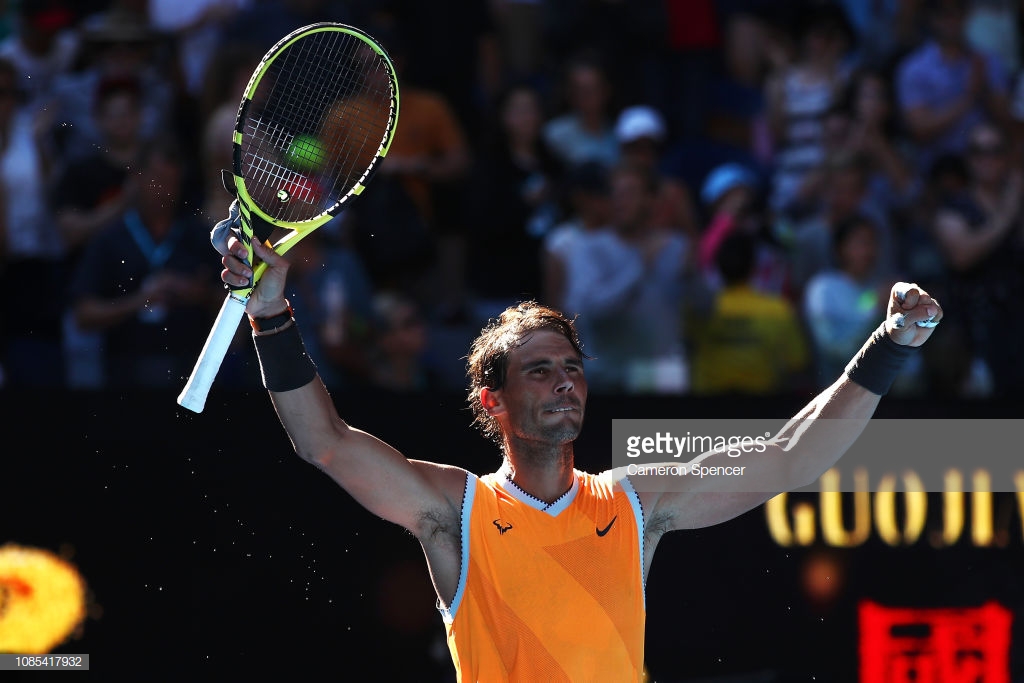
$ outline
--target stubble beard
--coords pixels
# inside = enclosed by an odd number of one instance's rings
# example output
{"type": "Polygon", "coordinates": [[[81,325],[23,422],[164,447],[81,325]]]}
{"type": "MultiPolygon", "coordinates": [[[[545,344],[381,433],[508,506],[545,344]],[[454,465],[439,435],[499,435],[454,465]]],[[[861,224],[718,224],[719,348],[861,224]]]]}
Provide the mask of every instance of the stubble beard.
{"type": "Polygon", "coordinates": [[[568,424],[562,423],[549,426],[534,424],[530,428],[523,430],[507,439],[508,445],[512,447],[519,457],[533,461],[537,464],[547,464],[564,459],[566,455],[572,453],[572,444],[580,434],[582,429],[582,419],[577,423],[568,424]]]}

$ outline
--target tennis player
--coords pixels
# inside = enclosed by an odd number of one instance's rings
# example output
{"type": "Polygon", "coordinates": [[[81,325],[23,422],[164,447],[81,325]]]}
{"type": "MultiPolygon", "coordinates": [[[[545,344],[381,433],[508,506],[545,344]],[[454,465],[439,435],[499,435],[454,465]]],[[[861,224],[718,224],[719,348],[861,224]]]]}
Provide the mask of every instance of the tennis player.
{"type": "MultiPolygon", "coordinates": [[[[288,261],[254,242],[255,254],[269,265],[247,306],[265,385],[298,455],[326,472],[367,510],[409,530],[422,543],[459,681],[640,681],[644,673],[645,579],[660,538],[667,532],[713,525],[732,519],[774,495],[722,490],[721,477],[687,478],[686,486],[640,491],[622,469],[593,474],[574,469],[573,444],[583,425],[587,396],[584,356],[572,322],[554,310],[529,302],[510,308],[481,332],[468,353],[469,402],[482,433],[498,442],[504,457],[499,471],[481,477],[457,467],[407,458],[378,438],[348,425],[338,414],[305,349],[284,292],[288,261]]],[[[779,491],[812,483],[842,455],[869,419],[908,355],[927,340],[943,314],[938,302],[914,284],[894,285],[887,317],[836,381],[812,400],[789,424],[800,436],[773,441],[759,457],[747,461],[751,476],[784,474],[779,491]],[[840,434],[816,427],[814,418],[840,418],[859,427],[840,434]]],[[[233,286],[246,283],[252,271],[243,261],[246,251],[227,228],[214,228],[214,244],[224,256],[222,279],[233,286]]]]}

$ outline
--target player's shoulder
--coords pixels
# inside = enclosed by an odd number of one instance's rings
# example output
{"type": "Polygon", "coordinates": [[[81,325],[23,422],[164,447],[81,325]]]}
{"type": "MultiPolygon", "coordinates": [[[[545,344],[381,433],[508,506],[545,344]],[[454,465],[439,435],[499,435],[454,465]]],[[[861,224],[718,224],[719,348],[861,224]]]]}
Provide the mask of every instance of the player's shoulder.
{"type": "Polygon", "coordinates": [[[586,472],[581,470],[576,470],[576,474],[579,481],[581,490],[585,490],[603,496],[611,496],[618,493],[625,493],[633,489],[627,477],[625,468],[614,468],[595,473],[586,472]]]}
{"type": "Polygon", "coordinates": [[[413,467],[432,485],[438,490],[443,492],[448,501],[461,501],[467,486],[476,480],[476,476],[467,470],[457,466],[420,460],[409,460],[413,467]]]}

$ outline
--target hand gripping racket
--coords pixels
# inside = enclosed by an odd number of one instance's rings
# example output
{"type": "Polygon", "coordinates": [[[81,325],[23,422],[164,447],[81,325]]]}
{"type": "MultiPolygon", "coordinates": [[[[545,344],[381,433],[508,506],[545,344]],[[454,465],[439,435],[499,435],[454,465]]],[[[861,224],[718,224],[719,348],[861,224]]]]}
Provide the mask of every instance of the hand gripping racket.
{"type": "MultiPolygon", "coordinates": [[[[398,118],[399,98],[397,78],[388,54],[375,40],[361,30],[339,23],[317,23],[293,31],[275,44],[256,67],[240,103],[233,135],[232,179],[240,210],[241,238],[248,248],[248,263],[253,263],[252,239],[258,239],[281,254],[338,214],[344,205],[361,194],[390,147],[398,118]],[[271,245],[270,238],[276,227],[290,231],[271,245]]],[[[230,291],[215,321],[193,371],[176,402],[197,413],[203,410],[209,391],[244,314],[247,301],[266,268],[266,263],[256,264],[250,284],[230,291]]]]}

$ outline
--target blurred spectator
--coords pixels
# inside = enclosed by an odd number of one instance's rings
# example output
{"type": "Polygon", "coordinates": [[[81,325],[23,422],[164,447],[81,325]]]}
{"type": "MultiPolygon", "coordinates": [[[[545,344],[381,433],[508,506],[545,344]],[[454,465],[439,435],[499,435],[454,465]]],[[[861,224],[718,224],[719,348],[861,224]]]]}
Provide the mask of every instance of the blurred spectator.
{"type": "Polygon", "coordinates": [[[1021,69],[1014,77],[1008,106],[1009,112],[1007,128],[1012,138],[1014,150],[1014,157],[1018,159],[1024,159],[1024,69],[1021,69]]]}
{"type": "Polygon", "coordinates": [[[828,160],[825,168],[820,175],[821,199],[816,208],[792,223],[776,223],[776,230],[782,242],[787,245],[791,259],[793,294],[799,299],[809,279],[819,271],[834,266],[832,243],[835,226],[856,213],[863,213],[869,216],[879,230],[879,250],[878,267],[885,273],[893,272],[894,248],[891,220],[884,206],[879,206],[869,194],[870,167],[862,154],[840,153],[828,160]]]}
{"type": "Polygon", "coordinates": [[[544,3],[533,0],[494,0],[491,4],[501,68],[503,83],[528,83],[539,89],[545,89],[549,58],[545,30],[547,8],[544,3]]]}
{"type": "Polygon", "coordinates": [[[937,212],[944,206],[948,198],[965,194],[970,183],[970,173],[965,159],[959,155],[950,154],[941,156],[934,162],[928,174],[923,180],[912,209],[905,215],[899,239],[898,253],[900,257],[896,264],[899,270],[905,273],[908,281],[921,283],[941,301],[945,301],[945,292],[947,280],[945,258],[937,242],[933,226],[937,212]]]}
{"type": "Polygon", "coordinates": [[[232,198],[225,190],[221,171],[232,169],[232,138],[235,127],[241,96],[253,71],[263,55],[248,44],[231,44],[213,54],[207,74],[200,103],[200,119],[203,123],[199,152],[202,177],[202,212],[205,219],[212,224],[220,220],[226,213],[225,208],[232,198]]]}
{"type": "MultiPolygon", "coordinates": [[[[638,48],[633,51],[646,55],[648,62],[642,72],[646,77],[645,89],[640,96],[645,101],[654,103],[666,116],[675,137],[685,140],[699,138],[706,134],[709,105],[708,93],[715,59],[720,54],[722,41],[719,14],[714,0],[661,0],[664,19],[649,11],[640,13],[635,7],[636,3],[629,3],[630,10],[648,19],[653,25],[637,37],[638,48]],[[673,83],[673,88],[658,87],[664,83],[673,83]],[[657,51],[651,51],[651,45],[664,48],[657,51]]],[[[624,89],[635,78],[630,70],[624,76],[623,94],[629,95],[629,91],[624,89]]]]}
{"type": "Polygon", "coordinates": [[[721,58],[712,73],[708,96],[707,138],[754,159],[763,164],[767,164],[771,153],[768,136],[766,100],[764,86],[767,75],[772,69],[770,27],[762,13],[752,9],[740,9],[727,14],[724,20],[721,58]]]}
{"type": "Polygon", "coordinates": [[[473,316],[482,323],[520,300],[540,298],[541,292],[541,241],[558,218],[556,187],[563,170],[541,135],[544,116],[540,95],[532,86],[514,86],[501,96],[494,136],[476,157],[467,204],[470,214],[466,224],[472,225],[467,236],[467,285],[478,309],[473,316]]]}
{"type": "Polygon", "coordinates": [[[425,362],[425,356],[428,344],[428,330],[424,316],[414,300],[401,294],[392,292],[380,292],[374,296],[370,352],[367,361],[368,378],[371,386],[393,392],[422,392],[437,388],[438,380],[425,362]]]}
{"type": "Polygon", "coordinates": [[[2,0],[0,3],[0,42],[5,40],[17,30],[17,4],[8,0],[2,0]]]}
{"type": "Polygon", "coordinates": [[[737,232],[726,237],[716,255],[716,265],[725,286],[717,294],[710,314],[706,318],[694,317],[693,344],[693,393],[700,395],[734,393],[767,395],[788,392],[802,387],[801,373],[805,370],[808,360],[806,341],[795,309],[784,297],[756,291],[749,283],[755,271],[756,240],[747,233],[737,232]]]}
{"type": "Polygon", "coordinates": [[[655,108],[643,105],[634,105],[621,112],[616,123],[615,134],[620,146],[620,157],[623,164],[639,167],[656,177],[657,193],[652,222],[657,225],[679,230],[693,240],[697,239],[698,231],[696,215],[689,189],[682,181],[664,173],[662,169],[662,155],[667,136],[667,131],[663,117],[655,108]]]}
{"type": "Polygon", "coordinates": [[[13,62],[20,80],[18,86],[25,94],[25,105],[37,110],[48,103],[55,78],[71,68],[77,55],[79,39],[75,24],[76,16],[71,3],[66,0],[27,0],[18,3],[15,31],[0,44],[0,57],[13,62]]]}
{"type": "Polygon", "coordinates": [[[401,106],[399,122],[390,149],[373,178],[373,191],[365,193],[348,213],[354,222],[354,243],[377,289],[396,289],[417,296],[425,295],[424,278],[434,279],[430,291],[443,306],[460,299],[465,277],[465,250],[461,212],[453,202],[459,196],[473,160],[469,141],[450,105],[438,91],[423,87],[415,80],[406,78],[410,53],[398,35],[381,26],[370,30],[389,50],[401,87],[401,106]]]}
{"type": "Polygon", "coordinates": [[[755,245],[755,266],[748,283],[755,291],[786,297],[790,297],[790,264],[785,250],[775,241],[767,219],[763,200],[764,194],[761,179],[752,170],[739,163],[726,163],[715,168],[707,176],[701,189],[701,200],[708,218],[706,227],[700,235],[697,252],[697,265],[709,291],[720,290],[724,285],[717,267],[717,256],[723,242],[732,234],[743,233],[753,237],[755,245]]]}
{"type": "Polygon", "coordinates": [[[1017,354],[1024,343],[1024,230],[1022,224],[1024,181],[1020,168],[1010,161],[1007,135],[992,123],[981,123],[970,131],[968,142],[969,186],[965,192],[948,197],[937,213],[934,226],[936,239],[945,257],[948,273],[948,293],[944,302],[946,334],[960,336],[969,366],[962,368],[961,393],[973,395],[1015,396],[1024,386],[1024,370],[1017,354]]]}
{"type": "Polygon", "coordinates": [[[602,76],[619,103],[653,102],[663,107],[668,99],[681,106],[676,113],[686,117],[685,107],[699,108],[699,104],[684,99],[690,92],[686,85],[692,80],[684,69],[685,59],[676,57],[671,51],[683,52],[695,44],[694,37],[700,38],[710,11],[711,0],[632,0],[628,2],[584,0],[570,0],[558,2],[544,2],[546,50],[550,58],[550,67],[556,70],[572,62],[582,54],[589,54],[602,64],[602,76]],[[675,24],[682,32],[669,40],[670,5],[678,7],[675,24]],[[663,87],[667,83],[673,83],[673,87],[663,87]]]}
{"type": "MultiPolygon", "coordinates": [[[[363,4],[372,15],[373,20],[389,27],[403,44],[408,57],[406,66],[407,80],[436,93],[447,102],[464,134],[475,144],[480,137],[483,126],[502,87],[502,69],[498,35],[492,14],[493,1],[489,0],[433,0],[427,3],[416,0],[376,0],[370,4],[348,1],[349,8],[363,4]]],[[[371,29],[370,34],[377,36],[390,52],[392,46],[371,29]]]]}
{"type": "Polygon", "coordinates": [[[226,27],[235,14],[255,0],[148,0],[148,17],[153,28],[171,37],[175,45],[175,52],[179,61],[179,69],[183,77],[184,92],[192,99],[198,99],[208,67],[219,43],[223,40],[226,27]]]}
{"type": "Polygon", "coordinates": [[[595,55],[588,53],[575,55],[564,67],[562,82],[565,109],[545,124],[543,131],[544,139],[564,165],[572,166],[591,160],[600,161],[610,168],[619,161],[619,144],[615,136],[612,92],[605,68],[595,55]]]}
{"type": "Polygon", "coordinates": [[[881,72],[865,69],[854,71],[840,100],[829,109],[823,120],[822,148],[825,154],[823,163],[806,174],[782,220],[792,220],[797,226],[798,254],[794,256],[795,283],[798,287],[821,266],[829,262],[830,236],[815,226],[839,220],[857,210],[869,213],[880,232],[879,265],[889,273],[895,268],[896,244],[900,237],[898,227],[902,225],[920,184],[915,180],[912,152],[899,137],[886,78],[881,72]]]}
{"type": "Polygon", "coordinates": [[[691,246],[680,232],[652,223],[656,189],[655,179],[644,170],[619,166],[612,175],[612,222],[615,231],[600,239],[588,240],[576,248],[586,251],[579,256],[590,261],[585,269],[566,269],[566,313],[578,314],[589,335],[587,353],[595,358],[587,365],[588,380],[592,389],[597,391],[635,393],[659,392],[682,393],[689,387],[689,369],[684,347],[683,324],[687,279],[692,273],[688,267],[691,246]]]}
{"type": "Polygon", "coordinates": [[[66,282],[66,251],[47,202],[47,183],[50,164],[44,139],[45,123],[27,103],[27,93],[21,88],[18,67],[8,59],[0,58],[0,221],[0,284],[23,295],[14,296],[0,326],[0,364],[7,376],[0,383],[18,387],[39,386],[54,388],[63,386],[65,379],[61,350],[60,302],[64,300],[63,287],[66,282]]]}
{"type": "Polygon", "coordinates": [[[61,234],[76,257],[93,237],[123,215],[124,211],[136,200],[139,189],[132,171],[136,168],[146,142],[142,130],[142,92],[138,80],[127,77],[102,81],[96,84],[90,112],[98,138],[96,146],[90,146],[91,153],[75,160],[59,171],[54,184],[54,205],[61,234]]]}
{"type": "Polygon", "coordinates": [[[230,15],[220,33],[220,45],[244,43],[264,55],[281,37],[294,30],[321,21],[340,21],[358,26],[366,26],[365,16],[352,10],[352,6],[360,4],[344,0],[241,0],[239,8],[230,15]]]}
{"type": "Polygon", "coordinates": [[[778,70],[769,77],[766,86],[769,125],[775,151],[771,205],[776,211],[786,210],[794,200],[806,176],[823,163],[823,120],[832,105],[836,103],[845,84],[848,69],[842,60],[851,46],[852,35],[844,14],[839,6],[832,3],[815,4],[808,7],[801,18],[797,35],[799,51],[795,62],[778,70]]]}
{"type": "Polygon", "coordinates": [[[816,370],[815,375],[815,386],[821,390],[834,382],[885,314],[892,282],[890,278],[881,278],[878,273],[879,237],[877,229],[870,218],[856,213],[837,224],[833,233],[834,267],[826,268],[812,276],[804,292],[803,313],[813,346],[816,370]]]}
{"type": "Polygon", "coordinates": [[[1016,73],[1021,66],[1020,3],[1016,0],[970,0],[965,16],[965,32],[968,43],[977,51],[996,56],[1008,73],[1016,73]]]}
{"type": "Polygon", "coordinates": [[[106,374],[104,388],[180,388],[181,381],[189,375],[224,295],[217,271],[209,256],[208,225],[197,222],[192,212],[184,211],[180,200],[184,173],[179,144],[163,139],[149,147],[137,171],[136,183],[143,189],[121,219],[89,242],[72,282],[73,304],[78,325],[85,330],[103,330],[106,374]]]}
{"type": "MultiPolygon", "coordinates": [[[[571,301],[577,300],[581,293],[568,290],[569,285],[585,285],[594,282],[594,278],[578,273],[596,265],[586,256],[590,250],[585,246],[589,241],[616,240],[610,226],[610,196],[609,171],[600,162],[587,162],[571,170],[562,184],[567,217],[545,236],[542,257],[544,277],[543,296],[545,303],[559,310],[568,310],[571,301]]],[[[586,326],[586,321],[577,321],[579,325],[586,326]]]]}
{"type": "Polygon", "coordinates": [[[883,71],[861,68],[850,79],[842,104],[851,116],[847,137],[843,144],[844,150],[862,155],[869,167],[869,192],[876,204],[892,211],[906,209],[916,190],[912,151],[902,140],[891,81],[883,71]]]}
{"type": "MultiPolygon", "coordinates": [[[[363,264],[349,242],[344,223],[339,217],[296,244],[289,253],[293,266],[287,296],[294,309],[301,312],[307,351],[316,364],[325,384],[329,389],[350,390],[366,381],[369,371],[366,348],[371,339],[373,315],[373,286],[363,264]]],[[[251,340],[244,338],[238,342],[248,353],[252,346],[251,340]]]]}
{"type": "MultiPolygon", "coordinates": [[[[96,92],[91,98],[92,127],[97,131],[97,145],[89,148],[90,152],[59,169],[54,180],[52,204],[56,215],[56,223],[68,248],[69,269],[73,272],[88,243],[122,216],[135,201],[139,191],[133,171],[137,166],[143,150],[141,89],[138,80],[130,78],[105,80],[95,85],[96,92]]],[[[70,309],[65,313],[63,339],[69,386],[76,388],[97,388],[102,382],[102,335],[97,331],[80,330],[70,309]]]]}
{"type": "Polygon", "coordinates": [[[924,173],[939,155],[946,152],[961,153],[966,150],[968,131],[986,116],[1005,122],[1008,117],[1008,76],[1004,66],[997,57],[977,51],[967,42],[964,25],[968,0],[927,0],[927,12],[932,38],[904,59],[898,67],[896,82],[900,112],[917,149],[918,168],[924,173]]]}
{"type": "Polygon", "coordinates": [[[147,24],[144,17],[122,9],[102,12],[87,18],[81,26],[82,47],[78,68],[58,75],[53,84],[54,105],[57,109],[55,133],[63,161],[73,162],[98,152],[107,140],[107,131],[101,131],[96,113],[98,95],[105,83],[131,80],[138,84],[140,119],[134,130],[147,139],[160,132],[174,129],[176,108],[175,91],[163,68],[158,49],[159,37],[147,24]]]}
{"type": "Polygon", "coordinates": [[[869,2],[862,0],[840,0],[856,34],[858,61],[868,67],[886,69],[922,42],[921,0],[873,0],[869,2]]]}

